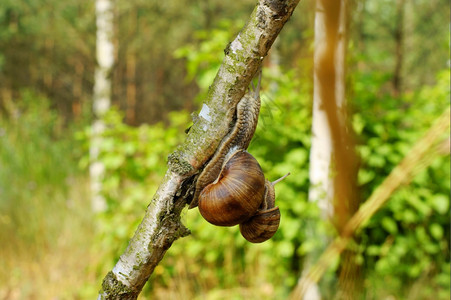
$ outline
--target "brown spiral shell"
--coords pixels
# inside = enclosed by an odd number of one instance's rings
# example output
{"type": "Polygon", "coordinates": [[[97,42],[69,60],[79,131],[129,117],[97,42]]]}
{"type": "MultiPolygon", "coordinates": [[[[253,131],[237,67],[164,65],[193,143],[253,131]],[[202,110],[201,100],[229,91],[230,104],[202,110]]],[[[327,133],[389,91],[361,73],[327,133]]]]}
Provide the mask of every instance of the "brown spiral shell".
{"type": "Polygon", "coordinates": [[[209,222],[215,225],[224,226],[233,226],[241,223],[247,220],[256,213],[258,209],[262,204],[265,192],[265,180],[263,172],[259,164],[255,158],[243,149],[233,153],[222,169],[218,179],[204,188],[199,196],[199,201],[198,205],[200,213],[209,222]]]}
{"type": "Polygon", "coordinates": [[[261,243],[271,238],[275,234],[278,229],[280,221],[280,211],[278,207],[274,207],[267,210],[261,210],[256,213],[253,217],[239,225],[240,231],[243,237],[250,242],[255,243],[261,243]]]}

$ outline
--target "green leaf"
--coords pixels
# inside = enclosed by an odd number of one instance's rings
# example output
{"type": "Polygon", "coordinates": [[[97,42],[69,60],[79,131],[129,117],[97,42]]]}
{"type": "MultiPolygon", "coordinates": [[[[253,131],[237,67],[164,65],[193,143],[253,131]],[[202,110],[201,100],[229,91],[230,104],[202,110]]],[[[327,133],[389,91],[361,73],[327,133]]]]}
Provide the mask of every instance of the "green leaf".
{"type": "Polygon", "coordinates": [[[299,253],[303,255],[304,255],[311,252],[316,249],[316,243],[312,240],[306,240],[301,246],[299,249],[299,253]]]}
{"type": "Polygon", "coordinates": [[[402,214],[402,218],[404,222],[409,223],[415,223],[417,219],[417,215],[410,209],[405,209],[402,214]]]}
{"type": "Polygon", "coordinates": [[[278,251],[280,256],[285,257],[290,257],[292,254],[294,249],[292,243],[291,243],[287,241],[281,241],[279,244],[278,251]]]}
{"type": "Polygon", "coordinates": [[[375,178],[376,174],[374,171],[365,169],[360,169],[358,172],[358,182],[361,186],[362,185],[366,184],[371,181],[375,178]]]}
{"type": "Polygon", "coordinates": [[[449,212],[449,197],[445,196],[446,195],[438,194],[440,195],[435,195],[431,204],[432,204],[433,208],[436,211],[440,214],[445,214],[449,212]]]}
{"type": "Polygon", "coordinates": [[[367,251],[368,255],[372,256],[376,256],[380,255],[380,250],[381,250],[380,246],[376,245],[370,245],[367,249],[367,251]]]}
{"type": "Polygon", "coordinates": [[[441,240],[443,238],[444,232],[443,227],[436,223],[434,223],[430,225],[429,228],[431,235],[431,236],[437,240],[441,240]]]}
{"type": "Polygon", "coordinates": [[[383,156],[377,155],[373,153],[373,155],[369,157],[368,163],[370,166],[380,168],[384,166],[385,164],[385,160],[383,156]]]}
{"type": "Polygon", "coordinates": [[[297,166],[301,166],[306,164],[308,159],[308,154],[309,154],[307,150],[303,148],[295,148],[288,153],[286,157],[287,161],[297,166]]]}
{"type": "Polygon", "coordinates": [[[123,155],[111,153],[111,154],[108,155],[104,157],[102,161],[104,162],[106,168],[109,169],[114,170],[118,168],[121,166],[125,159],[123,155]]]}
{"type": "Polygon", "coordinates": [[[397,225],[395,221],[392,218],[388,217],[384,217],[382,220],[382,227],[388,231],[388,232],[392,234],[396,234],[398,231],[397,225]]]}
{"type": "Polygon", "coordinates": [[[353,118],[352,119],[352,125],[356,134],[360,135],[362,132],[365,126],[365,122],[363,118],[360,114],[354,114],[353,118]]]}
{"type": "Polygon", "coordinates": [[[406,201],[419,212],[423,215],[426,216],[430,214],[431,212],[431,208],[424,202],[422,200],[418,194],[414,195],[411,195],[406,198],[406,201]]]}

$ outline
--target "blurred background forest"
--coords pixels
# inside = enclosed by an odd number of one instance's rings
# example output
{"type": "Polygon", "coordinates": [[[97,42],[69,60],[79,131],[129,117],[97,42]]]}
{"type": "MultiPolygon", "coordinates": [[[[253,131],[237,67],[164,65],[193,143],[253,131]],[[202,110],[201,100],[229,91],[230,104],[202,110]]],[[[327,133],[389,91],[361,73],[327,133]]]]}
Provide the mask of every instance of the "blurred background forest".
{"type": "MultiPolygon", "coordinates": [[[[66,0],[3,0],[0,9],[0,243],[0,299],[91,299],[96,297],[105,273],[112,268],[133,234],[166,169],[166,158],[184,139],[185,131],[192,123],[190,113],[198,110],[223,58],[223,50],[244,24],[255,5],[255,1],[156,1],[132,0],[115,2],[114,19],[115,62],[111,76],[113,108],[103,117],[107,126],[98,156],[107,169],[102,192],[108,204],[104,212],[92,212],[89,185],[89,135],[93,118],[92,111],[96,38],[94,1],[66,0]]],[[[315,1],[302,0],[271,50],[263,72],[262,109],[258,128],[250,149],[260,162],[267,177],[274,179],[288,172],[293,173],[277,187],[278,203],[283,216],[279,230],[271,240],[254,246],[244,241],[236,228],[216,228],[202,219],[196,210],[184,212],[183,221],[193,234],[175,242],[153,274],[141,295],[143,299],[284,299],[290,294],[303,270],[307,255],[319,256],[323,245],[307,231],[321,232],[326,236],[335,236],[332,226],[323,220],[316,205],[308,201],[313,87],[313,52],[315,1]]],[[[449,1],[441,0],[352,0],[350,6],[347,57],[347,98],[359,155],[358,196],[363,202],[368,197],[449,105],[449,1]]],[[[364,299],[450,299],[450,228],[449,209],[450,175],[449,141],[446,136],[429,156],[427,164],[376,213],[351,246],[357,254],[354,263],[360,267],[358,279],[364,299]]],[[[326,299],[332,298],[339,267],[338,261],[319,283],[326,299]]]]}

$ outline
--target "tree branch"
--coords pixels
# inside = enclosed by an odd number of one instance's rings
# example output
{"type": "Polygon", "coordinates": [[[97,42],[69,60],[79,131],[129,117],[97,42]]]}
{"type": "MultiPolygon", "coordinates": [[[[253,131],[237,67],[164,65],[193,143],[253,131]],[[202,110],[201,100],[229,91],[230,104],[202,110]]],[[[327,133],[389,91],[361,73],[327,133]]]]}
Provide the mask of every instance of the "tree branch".
{"type": "Polygon", "coordinates": [[[260,0],[252,13],[248,22],[234,40],[224,49],[225,57],[213,83],[210,87],[205,102],[184,143],[173,153],[169,156],[168,169],[161,184],[148,207],[144,217],[128,247],[122,255],[113,270],[105,276],[98,299],[136,299],[142,288],[152,273],[174,241],[189,234],[189,230],[181,223],[180,213],[192,196],[192,192],[195,182],[195,176],[207,161],[214,153],[220,142],[230,129],[237,104],[243,96],[274,41],[298,4],[299,0],[260,0]]]}

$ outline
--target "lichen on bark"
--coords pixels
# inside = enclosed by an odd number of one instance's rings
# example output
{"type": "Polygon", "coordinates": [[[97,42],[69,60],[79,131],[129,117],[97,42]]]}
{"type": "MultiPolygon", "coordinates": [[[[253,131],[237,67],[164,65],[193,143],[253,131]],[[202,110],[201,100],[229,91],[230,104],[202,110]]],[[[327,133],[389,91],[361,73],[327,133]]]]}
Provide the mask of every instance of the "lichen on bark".
{"type": "Polygon", "coordinates": [[[192,173],[194,169],[190,163],[183,159],[182,154],[182,152],[176,150],[168,156],[168,169],[182,176],[187,175],[192,173]]]}
{"type": "Polygon", "coordinates": [[[140,291],[134,291],[130,288],[117,279],[116,275],[111,271],[105,276],[105,277],[102,283],[102,288],[99,294],[99,299],[108,299],[106,300],[121,299],[125,300],[132,299],[136,299],[140,291]],[[100,296],[105,295],[102,297],[100,296]]]}

